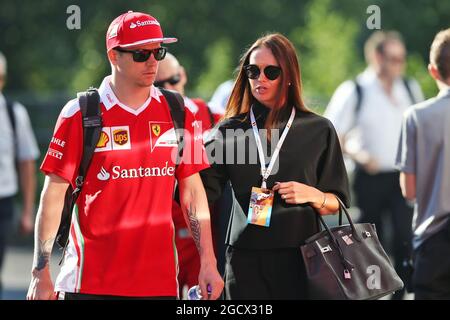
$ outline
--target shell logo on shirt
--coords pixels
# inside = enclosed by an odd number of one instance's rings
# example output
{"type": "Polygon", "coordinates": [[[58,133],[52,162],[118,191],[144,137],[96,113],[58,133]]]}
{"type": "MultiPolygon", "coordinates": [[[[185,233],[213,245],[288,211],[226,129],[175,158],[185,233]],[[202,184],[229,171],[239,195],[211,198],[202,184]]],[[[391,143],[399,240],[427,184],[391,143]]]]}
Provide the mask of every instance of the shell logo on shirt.
{"type": "Polygon", "coordinates": [[[115,127],[103,127],[99,140],[96,146],[95,152],[113,151],[120,150],[131,150],[131,140],[129,126],[117,126],[115,127]]]}
{"type": "Polygon", "coordinates": [[[172,122],[149,122],[150,142],[151,152],[153,152],[156,147],[174,147],[178,146],[176,134],[172,122]]]}
{"type": "Polygon", "coordinates": [[[106,147],[106,146],[110,139],[108,135],[108,134],[103,131],[102,131],[98,142],[96,146],[98,148],[102,148],[106,147]]]}

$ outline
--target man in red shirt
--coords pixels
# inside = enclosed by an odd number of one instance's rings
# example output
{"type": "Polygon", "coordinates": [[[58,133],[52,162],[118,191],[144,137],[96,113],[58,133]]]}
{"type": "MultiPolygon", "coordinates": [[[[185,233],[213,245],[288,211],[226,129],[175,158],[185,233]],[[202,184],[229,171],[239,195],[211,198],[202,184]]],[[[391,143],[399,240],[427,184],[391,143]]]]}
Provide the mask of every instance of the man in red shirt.
{"type": "Polygon", "coordinates": [[[83,148],[81,115],[78,100],[72,100],[64,107],[57,122],[52,140],[41,168],[46,175],[36,222],[35,254],[27,299],[50,299],[54,298],[77,299],[140,298],[178,298],[176,250],[173,243],[174,231],[171,216],[173,187],[176,179],[179,186],[181,207],[187,219],[200,255],[201,265],[198,282],[203,293],[210,285],[211,295],[203,295],[205,299],[218,299],[223,287],[223,282],[217,270],[211,236],[208,205],[198,172],[208,166],[201,141],[194,133],[195,118],[187,109],[185,115],[184,149],[181,163],[177,167],[173,155],[177,148],[177,141],[167,102],[159,90],[153,86],[158,64],[165,57],[166,49],[160,44],[175,42],[176,38],[164,38],[159,22],[150,15],[130,11],[116,18],[109,27],[106,37],[107,52],[113,73],[104,79],[99,89],[103,128],[73,215],[68,247],[65,254],[63,265],[54,285],[50,276],[49,258],[61,216],[65,193],[70,183],[74,185],[83,148]]]}
{"type": "MultiPolygon", "coordinates": [[[[185,96],[185,86],[187,82],[187,76],[184,68],[179,62],[174,55],[167,53],[165,59],[160,62],[154,85],[163,88],[176,91],[182,95],[184,99],[186,108],[195,115],[198,124],[205,139],[216,120],[220,119],[220,115],[212,114],[207,104],[200,98],[192,99],[185,96]]],[[[200,270],[200,259],[195,244],[189,231],[180,206],[178,202],[174,200],[173,203],[172,215],[175,229],[175,241],[178,255],[179,267],[178,280],[180,295],[183,293],[183,289],[187,286],[189,288],[197,284],[198,275],[200,270]]],[[[213,229],[213,240],[215,238],[213,229]]]]}

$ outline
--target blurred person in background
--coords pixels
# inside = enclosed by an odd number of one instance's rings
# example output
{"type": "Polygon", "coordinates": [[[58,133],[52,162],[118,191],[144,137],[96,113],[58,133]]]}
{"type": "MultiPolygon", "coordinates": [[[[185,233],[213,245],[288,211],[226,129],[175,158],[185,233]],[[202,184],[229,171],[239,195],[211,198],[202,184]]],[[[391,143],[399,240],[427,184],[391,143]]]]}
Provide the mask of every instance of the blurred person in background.
{"type": "Polygon", "coordinates": [[[11,230],[14,213],[14,197],[20,188],[22,196],[22,211],[20,221],[20,227],[22,234],[29,234],[33,231],[34,225],[34,206],[36,187],[36,175],[35,162],[39,155],[39,151],[27,111],[24,106],[17,102],[10,100],[2,94],[6,82],[7,72],[7,62],[5,57],[0,51],[0,163],[0,299],[2,294],[1,271],[5,254],[5,249],[8,236],[11,230]]]}
{"type": "Polygon", "coordinates": [[[227,80],[219,85],[214,92],[208,104],[213,112],[221,115],[225,114],[225,112],[226,106],[232,90],[234,84],[234,80],[227,80]]]}
{"type": "MultiPolygon", "coordinates": [[[[338,133],[344,153],[354,161],[353,188],[356,198],[356,204],[361,213],[360,222],[375,223],[379,235],[384,244],[395,260],[395,269],[404,282],[408,286],[408,270],[405,264],[410,258],[412,233],[411,226],[412,208],[404,199],[398,182],[399,173],[395,165],[395,159],[398,139],[400,134],[403,113],[413,104],[423,100],[423,94],[416,80],[404,78],[406,62],[406,48],[400,35],[396,32],[375,31],[365,43],[365,57],[368,64],[367,69],[353,80],[346,81],[337,88],[326,110],[325,114],[333,123],[338,133]],[[383,226],[383,214],[388,214],[393,231],[393,244],[387,244],[383,226]]],[[[404,289],[394,293],[393,299],[403,299],[404,289]]]]}
{"type": "Polygon", "coordinates": [[[440,91],[437,96],[415,106],[405,113],[397,157],[397,165],[401,171],[400,182],[404,196],[411,201],[415,201],[413,226],[414,230],[413,242],[414,256],[413,286],[416,299],[443,299],[450,300],[450,155],[450,28],[438,33],[435,37],[430,49],[430,62],[428,68],[430,75],[435,81],[440,91]]]}

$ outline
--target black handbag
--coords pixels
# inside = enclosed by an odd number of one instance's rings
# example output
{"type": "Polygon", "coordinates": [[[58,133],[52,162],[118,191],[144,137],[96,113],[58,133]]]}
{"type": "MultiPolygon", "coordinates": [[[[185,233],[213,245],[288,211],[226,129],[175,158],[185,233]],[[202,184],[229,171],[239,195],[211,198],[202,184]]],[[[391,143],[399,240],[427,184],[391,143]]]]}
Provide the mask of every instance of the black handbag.
{"type": "Polygon", "coordinates": [[[309,299],[354,300],[362,300],[377,299],[403,288],[404,284],[396,272],[377,236],[375,225],[368,223],[362,223],[354,224],[350,215],[341,200],[337,198],[340,204],[339,213],[339,226],[329,228],[321,215],[317,213],[318,218],[325,229],[307,239],[301,249],[308,280],[308,295],[309,299]],[[342,212],[343,210],[350,224],[342,225],[342,212]]]}

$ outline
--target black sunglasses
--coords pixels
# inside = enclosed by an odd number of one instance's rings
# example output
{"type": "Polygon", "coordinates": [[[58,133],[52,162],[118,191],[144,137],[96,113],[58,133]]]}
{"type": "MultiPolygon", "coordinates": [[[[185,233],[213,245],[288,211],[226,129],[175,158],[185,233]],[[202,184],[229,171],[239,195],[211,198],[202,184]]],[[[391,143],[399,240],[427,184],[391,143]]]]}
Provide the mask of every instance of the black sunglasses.
{"type": "MultiPolygon", "coordinates": [[[[270,65],[265,67],[263,71],[266,78],[272,81],[277,79],[280,75],[282,70],[279,66],[270,65]]],[[[244,66],[244,69],[248,78],[251,79],[257,79],[260,75],[261,71],[259,67],[258,66],[253,64],[249,64],[249,65],[244,66]]]]}
{"type": "Polygon", "coordinates": [[[171,85],[175,85],[179,83],[181,79],[181,77],[179,73],[169,78],[163,80],[157,81],[154,82],[154,86],[159,87],[164,87],[166,83],[169,83],[171,85]]]}
{"type": "Polygon", "coordinates": [[[122,48],[118,47],[113,49],[117,50],[116,51],[128,53],[132,53],[133,59],[133,61],[138,62],[144,62],[148,60],[152,54],[153,53],[155,60],[159,61],[164,59],[166,55],[167,51],[167,47],[162,47],[150,50],[141,49],[139,50],[126,50],[122,48]]]}

